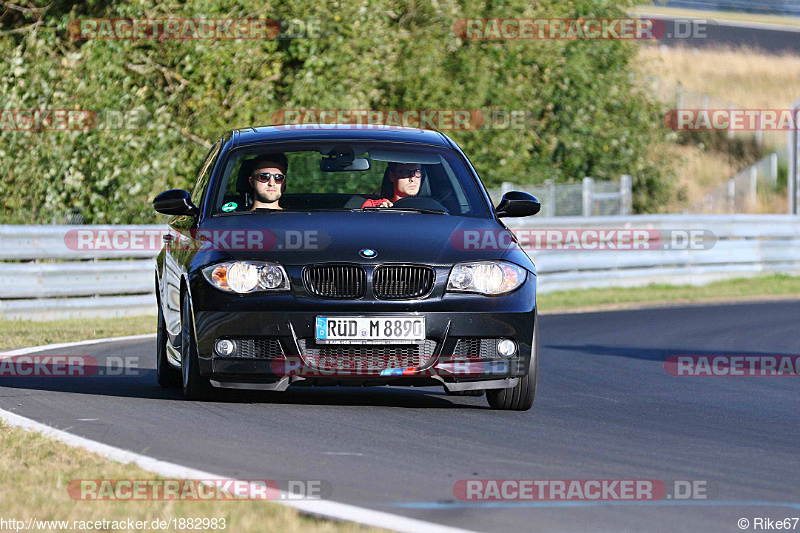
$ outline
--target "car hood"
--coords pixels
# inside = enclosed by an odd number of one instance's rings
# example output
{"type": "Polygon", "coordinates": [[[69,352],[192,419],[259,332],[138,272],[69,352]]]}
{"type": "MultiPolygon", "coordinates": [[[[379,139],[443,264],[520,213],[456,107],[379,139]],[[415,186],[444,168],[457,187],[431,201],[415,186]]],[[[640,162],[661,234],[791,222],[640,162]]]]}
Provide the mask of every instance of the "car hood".
{"type": "Polygon", "coordinates": [[[451,264],[456,262],[483,259],[499,259],[512,244],[511,233],[495,220],[489,219],[405,212],[373,212],[327,212],[248,214],[210,218],[203,221],[199,229],[203,239],[212,241],[207,247],[215,256],[212,260],[228,257],[236,259],[269,260],[291,265],[327,262],[383,263],[390,262],[408,262],[430,264],[451,264]],[[371,259],[361,256],[361,250],[372,250],[376,253],[371,259]]]}

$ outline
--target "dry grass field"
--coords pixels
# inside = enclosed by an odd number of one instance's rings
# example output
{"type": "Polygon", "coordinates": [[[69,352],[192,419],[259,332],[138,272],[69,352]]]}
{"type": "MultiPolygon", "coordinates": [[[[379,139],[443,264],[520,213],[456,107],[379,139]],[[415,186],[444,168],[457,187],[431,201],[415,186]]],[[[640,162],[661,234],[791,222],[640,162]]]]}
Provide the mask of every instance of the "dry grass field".
{"type": "MultiPolygon", "coordinates": [[[[687,92],[708,94],[712,102],[722,101],[734,103],[738,108],[759,109],[786,109],[800,97],[800,55],[772,55],[746,48],[736,49],[725,48],[721,49],[670,48],[658,45],[646,45],[639,51],[637,68],[643,76],[656,76],[666,84],[682,84],[687,92]]],[[[702,199],[706,192],[721,185],[741,168],[724,155],[695,146],[673,146],[668,148],[674,155],[678,185],[683,192],[683,200],[664,207],[666,212],[679,212],[687,206],[702,199]]],[[[753,212],[784,212],[785,200],[775,195],[761,194],[753,212]]],[[[764,132],[764,152],[778,150],[787,144],[784,132],[764,132]]]]}

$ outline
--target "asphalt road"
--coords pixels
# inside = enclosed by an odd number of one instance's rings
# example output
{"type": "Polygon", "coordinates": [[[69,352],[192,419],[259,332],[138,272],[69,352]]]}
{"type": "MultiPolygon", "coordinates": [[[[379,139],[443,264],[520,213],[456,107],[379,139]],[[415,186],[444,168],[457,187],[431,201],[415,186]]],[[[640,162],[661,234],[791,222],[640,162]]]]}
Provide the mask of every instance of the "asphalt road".
{"type": "Polygon", "coordinates": [[[735,48],[745,46],[776,54],[800,52],[800,27],[782,27],[774,25],[763,25],[736,21],[714,20],[714,12],[710,12],[707,19],[676,18],[659,15],[649,15],[645,17],[664,21],[663,35],[659,34],[659,43],[669,46],[710,47],[731,47],[735,48]]]}
{"type": "Polygon", "coordinates": [[[179,392],[161,390],[155,381],[153,340],[101,344],[50,353],[95,356],[103,370],[127,357],[141,365],[141,375],[81,378],[0,377],[0,407],[91,439],[180,464],[236,478],[328,481],[333,500],[479,531],[739,531],[738,519],[800,517],[800,397],[797,380],[786,377],[672,377],[665,372],[664,361],[669,355],[800,355],[800,301],[546,316],[541,317],[543,351],[537,404],[525,414],[490,411],[484,398],[447,397],[438,389],[364,389],[306,388],[282,393],[240,394],[221,403],[182,402],[179,392]],[[456,480],[469,479],[648,479],[706,482],[707,499],[622,503],[588,501],[475,503],[457,500],[452,490],[456,480]]]}

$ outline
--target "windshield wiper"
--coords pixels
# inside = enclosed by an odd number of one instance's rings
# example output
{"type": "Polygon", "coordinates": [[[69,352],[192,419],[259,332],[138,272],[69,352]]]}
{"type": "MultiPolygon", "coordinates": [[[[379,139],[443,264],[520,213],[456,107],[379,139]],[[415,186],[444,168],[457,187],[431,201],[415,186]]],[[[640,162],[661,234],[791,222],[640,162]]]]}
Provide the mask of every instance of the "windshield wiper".
{"type": "Polygon", "coordinates": [[[448,213],[443,210],[433,209],[411,208],[392,208],[366,207],[359,210],[366,211],[371,211],[375,212],[379,211],[392,212],[413,212],[427,214],[432,214],[447,215],[448,213]]]}

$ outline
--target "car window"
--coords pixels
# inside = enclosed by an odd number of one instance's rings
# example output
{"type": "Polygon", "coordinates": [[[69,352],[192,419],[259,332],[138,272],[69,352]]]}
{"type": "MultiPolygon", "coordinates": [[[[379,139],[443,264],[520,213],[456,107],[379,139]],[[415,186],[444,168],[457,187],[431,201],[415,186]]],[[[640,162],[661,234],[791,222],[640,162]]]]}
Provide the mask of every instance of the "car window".
{"type": "Polygon", "coordinates": [[[480,217],[489,217],[490,213],[472,174],[459,154],[448,148],[423,145],[378,142],[338,143],[278,143],[250,146],[231,151],[226,161],[214,201],[213,213],[230,215],[252,210],[254,192],[248,180],[255,160],[267,154],[284,154],[288,163],[285,188],[279,200],[281,208],[288,211],[309,211],[327,209],[346,209],[361,208],[366,200],[376,200],[389,197],[394,192],[386,170],[393,164],[412,164],[420,168],[422,173],[418,191],[411,202],[403,203],[410,208],[417,206],[435,210],[441,208],[449,215],[480,217]],[[341,167],[349,161],[344,153],[354,160],[354,165],[341,167]]]}
{"type": "Polygon", "coordinates": [[[210,175],[216,161],[219,155],[222,144],[222,139],[219,139],[212,147],[199,171],[197,180],[191,192],[191,199],[201,207],[206,187],[209,181],[210,175]]]}

